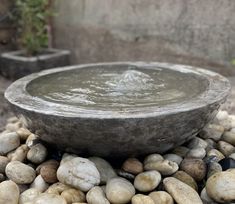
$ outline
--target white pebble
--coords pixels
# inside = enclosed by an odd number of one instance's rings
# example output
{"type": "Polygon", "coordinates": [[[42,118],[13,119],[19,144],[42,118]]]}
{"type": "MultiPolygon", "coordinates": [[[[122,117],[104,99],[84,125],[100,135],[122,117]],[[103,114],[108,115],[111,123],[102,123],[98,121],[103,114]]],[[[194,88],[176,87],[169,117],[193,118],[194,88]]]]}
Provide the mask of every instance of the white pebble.
{"type": "Polygon", "coordinates": [[[41,192],[43,192],[47,190],[49,186],[44,180],[41,176],[42,175],[38,175],[33,182],[30,187],[30,188],[34,188],[40,191],[41,192]]]}
{"type": "Polygon", "coordinates": [[[235,200],[235,174],[227,171],[223,172],[221,172],[213,174],[207,181],[206,184],[206,191],[209,196],[210,197],[214,200],[218,202],[227,203],[225,202],[230,202],[234,200],[235,200]]]}
{"type": "Polygon", "coordinates": [[[12,181],[5,181],[1,183],[0,184],[0,203],[3,204],[18,204],[19,198],[19,194],[20,194],[18,186],[12,181]]]}
{"type": "Polygon", "coordinates": [[[235,153],[235,147],[232,145],[224,141],[219,141],[218,144],[218,149],[221,153],[227,157],[231,154],[234,153],[235,153]]]}
{"type": "Polygon", "coordinates": [[[222,120],[226,120],[227,119],[229,115],[227,111],[223,111],[222,110],[218,111],[218,112],[216,116],[217,119],[221,121],[222,120]]]}
{"type": "Polygon", "coordinates": [[[107,199],[102,189],[100,188],[102,187],[96,186],[94,187],[88,191],[87,196],[86,194],[86,199],[89,204],[110,204],[110,203],[107,199]]]}
{"type": "Polygon", "coordinates": [[[5,155],[9,152],[17,148],[20,144],[20,139],[17,133],[13,132],[11,133],[9,133],[1,135],[0,140],[0,155],[5,155]]]}
{"type": "Polygon", "coordinates": [[[27,152],[28,154],[29,148],[27,147],[28,146],[24,144],[20,146],[11,154],[11,161],[18,161],[23,162],[26,158],[27,152]]]}
{"type": "Polygon", "coordinates": [[[231,145],[235,145],[235,133],[234,133],[230,131],[226,131],[226,133],[225,131],[221,139],[222,140],[231,144],[231,145]]]}
{"type": "Polygon", "coordinates": [[[222,134],[223,134],[225,129],[224,128],[222,125],[212,124],[210,124],[205,127],[204,128],[200,133],[200,135],[203,139],[207,139],[209,138],[214,140],[215,141],[219,141],[221,138],[222,134]]]}
{"type": "Polygon", "coordinates": [[[72,188],[64,190],[61,194],[62,197],[66,200],[67,204],[70,204],[78,202],[85,202],[86,198],[85,200],[85,194],[81,191],[77,189],[72,188]]]}
{"type": "Polygon", "coordinates": [[[152,192],[148,195],[153,199],[154,203],[155,204],[174,204],[174,201],[170,194],[166,193],[168,192],[162,191],[156,191],[152,192]]]}
{"type": "Polygon", "coordinates": [[[60,182],[71,186],[75,188],[77,188],[83,191],[87,191],[89,190],[96,185],[100,184],[100,175],[94,163],[90,161],[87,159],[79,157],[76,157],[60,165],[57,171],[57,177],[60,182]]]}
{"type": "Polygon", "coordinates": [[[56,183],[55,183],[50,186],[49,187],[46,191],[46,193],[52,194],[56,194],[59,195],[64,191],[70,189],[71,189],[71,187],[65,184],[58,182],[56,183]]]}
{"type": "Polygon", "coordinates": [[[106,195],[108,199],[111,203],[115,203],[124,204],[130,202],[132,197],[135,195],[135,189],[133,185],[127,180],[123,178],[114,178],[110,180],[109,180],[106,186],[106,195]]]}
{"type": "Polygon", "coordinates": [[[6,173],[7,177],[13,181],[18,184],[28,184],[32,182],[35,178],[36,177],[36,173],[34,169],[31,167],[18,161],[13,161],[9,163],[8,164],[6,167],[6,173]]]}
{"type": "Polygon", "coordinates": [[[151,162],[155,162],[164,160],[165,159],[161,156],[163,155],[157,154],[150,154],[152,155],[148,155],[144,160],[144,165],[147,163],[151,162]]]}
{"type": "Polygon", "coordinates": [[[157,171],[154,170],[150,171],[146,171],[141,173],[136,176],[134,181],[134,185],[136,189],[142,192],[149,192],[155,189],[159,184],[161,180],[161,174],[157,171]]]}
{"type": "Polygon", "coordinates": [[[205,149],[201,147],[196,147],[198,148],[194,148],[189,151],[186,156],[186,157],[193,158],[203,159],[206,155],[206,151],[205,149]]]}
{"type": "Polygon", "coordinates": [[[155,204],[155,203],[152,199],[151,197],[144,195],[140,194],[136,194],[136,195],[132,197],[131,203],[134,204],[155,204]]]}
{"type": "Polygon", "coordinates": [[[188,185],[175,178],[171,177],[170,177],[163,179],[163,183],[166,190],[174,199],[178,204],[190,204],[188,203],[197,204],[203,204],[203,203],[197,192],[192,188],[188,185]]]}
{"type": "Polygon", "coordinates": [[[73,154],[64,153],[61,160],[60,165],[64,164],[66,162],[78,157],[77,155],[73,154]]]}
{"type": "Polygon", "coordinates": [[[19,203],[20,204],[26,204],[28,202],[32,202],[35,198],[41,194],[41,193],[38,189],[32,188],[29,189],[20,194],[19,203]]]}
{"type": "Polygon", "coordinates": [[[28,136],[32,133],[27,129],[23,128],[21,128],[16,131],[22,141],[23,141],[27,140],[28,136]]]}
{"type": "Polygon", "coordinates": [[[216,160],[217,162],[225,158],[225,157],[219,150],[215,149],[212,149],[207,152],[207,156],[215,156],[216,158],[216,160]]]}
{"type": "Polygon", "coordinates": [[[179,168],[178,164],[174,162],[166,160],[162,160],[164,161],[150,162],[145,163],[144,168],[146,170],[154,170],[159,171],[162,175],[166,176],[167,175],[171,175],[176,172],[179,168]]]}
{"type": "Polygon", "coordinates": [[[27,159],[32,162],[36,164],[40,164],[41,163],[46,159],[47,155],[47,150],[44,145],[43,145],[39,143],[35,145],[31,147],[32,148],[28,151],[27,155],[27,159]]]}
{"type": "Polygon", "coordinates": [[[198,137],[194,137],[194,138],[190,140],[187,146],[189,149],[195,148],[199,148],[200,147],[206,149],[208,145],[206,141],[198,137]]]}

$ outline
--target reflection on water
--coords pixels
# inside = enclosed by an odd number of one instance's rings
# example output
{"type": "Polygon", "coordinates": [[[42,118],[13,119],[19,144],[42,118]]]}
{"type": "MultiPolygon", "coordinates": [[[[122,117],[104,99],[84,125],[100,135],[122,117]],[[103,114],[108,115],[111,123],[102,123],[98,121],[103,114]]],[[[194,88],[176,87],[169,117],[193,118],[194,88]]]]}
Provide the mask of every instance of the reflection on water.
{"type": "Polygon", "coordinates": [[[34,80],[27,86],[27,90],[31,95],[50,102],[66,104],[83,107],[107,109],[119,109],[133,107],[160,106],[181,101],[192,98],[204,91],[205,87],[195,76],[164,69],[157,68],[155,69],[144,69],[133,67],[92,67],[67,71],[48,75],[34,80]]]}

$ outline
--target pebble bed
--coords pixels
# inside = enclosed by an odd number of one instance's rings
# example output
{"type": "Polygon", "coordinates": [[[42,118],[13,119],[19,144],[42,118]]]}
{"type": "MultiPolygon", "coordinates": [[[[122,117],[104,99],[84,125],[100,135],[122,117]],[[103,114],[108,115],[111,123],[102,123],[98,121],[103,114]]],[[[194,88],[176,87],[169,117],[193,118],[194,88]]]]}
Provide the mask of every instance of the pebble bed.
{"type": "Polygon", "coordinates": [[[232,203],[235,199],[235,115],[230,115],[225,111],[219,111],[215,119],[206,127],[202,130],[198,136],[184,144],[163,155],[157,154],[152,154],[148,155],[144,158],[127,158],[121,162],[113,160],[109,162],[103,158],[95,157],[84,158],[77,155],[65,153],[47,147],[47,145],[40,141],[37,135],[32,133],[16,118],[10,118],[6,126],[6,130],[0,134],[0,204],[107,204],[111,203],[116,204],[123,204],[127,203],[138,204],[201,204],[232,203]]]}

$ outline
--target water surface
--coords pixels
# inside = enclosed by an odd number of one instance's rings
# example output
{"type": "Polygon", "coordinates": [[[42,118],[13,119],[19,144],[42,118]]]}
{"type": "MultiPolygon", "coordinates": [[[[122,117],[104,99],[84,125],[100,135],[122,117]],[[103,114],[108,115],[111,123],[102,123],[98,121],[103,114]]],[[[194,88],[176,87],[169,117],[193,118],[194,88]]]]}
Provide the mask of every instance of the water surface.
{"type": "Polygon", "coordinates": [[[32,81],[27,87],[27,91],[33,96],[52,103],[63,104],[93,109],[112,110],[119,110],[133,108],[155,106],[161,106],[191,99],[203,92],[206,86],[206,82],[200,80],[192,74],[188,74],[161,68],[147,69],[139,68],[132,66],[117,66],[113,67],[106,66],[100,67],[91,67],[55,73],[40,77],[32,81]]]}

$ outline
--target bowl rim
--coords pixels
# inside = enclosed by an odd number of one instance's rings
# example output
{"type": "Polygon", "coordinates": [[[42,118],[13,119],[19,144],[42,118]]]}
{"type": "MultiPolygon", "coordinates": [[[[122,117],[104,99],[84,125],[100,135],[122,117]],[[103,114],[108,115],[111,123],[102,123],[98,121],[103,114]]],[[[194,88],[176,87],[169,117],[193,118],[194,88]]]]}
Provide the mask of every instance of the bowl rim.
{"type": "Polygon", "coordinates": [[[50,115],[63,117],[84,118],[109,119],[141,118],[153,117],[190,111],[202,108],[209,105],[218,104],[224,101],[229,94],[231,89],[228,79],[217,73],[208,70],[186,65],[155,62],[144,62],[112,62],[96,63],[76,65],[44,70],[40,72],[31,74],[17,80],[10,85],[5,92],[4,96],[10,104],[27,111],[38,113],[45,115],[50,115]],[[207,80],[208,86],[205,91],[189,100],[170,104],[161,107],[157,106],[135,108],[137,109],[132,108],[131,111],[103,110],[92,109],[77,107],[71,105],[54,103],[35,98],[28,93],[26,89],[27,85],[32,81],[37,78],[50,74],[82,68],[96,66],[103,66],[109,65],[130,66],[134,66],[144,68],[164,68],[185,73],[190,73],[207,80]]]}

